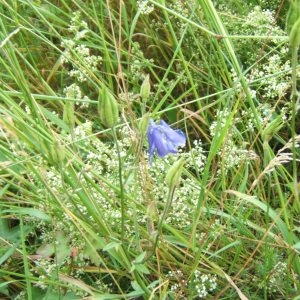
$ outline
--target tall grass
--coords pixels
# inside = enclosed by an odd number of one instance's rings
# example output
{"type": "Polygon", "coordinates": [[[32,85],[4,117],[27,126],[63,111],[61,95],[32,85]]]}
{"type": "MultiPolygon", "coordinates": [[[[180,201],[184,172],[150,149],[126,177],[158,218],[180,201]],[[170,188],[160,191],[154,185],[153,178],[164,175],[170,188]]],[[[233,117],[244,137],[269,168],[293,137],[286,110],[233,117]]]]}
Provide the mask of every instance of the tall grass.
{"type": "Polygon", "coordinates": [[[29,1],[0,1],[0,200],[0,288],[1,298],[13,299],[299,299],[300,250],[299,231],[299,124],[295,96],[298,62],[290,63],[289,37],[284,26],[289,3],[276,1],[247,1],[189,1],[29,1]],[[161,158],[156,155],[151,166],[148,161],[147,125],[150,117],[167,121],[174,128],[180,128],[187,135],[187,145],[176,154],[161,158]],[[99,92],[103,87],[108,88],[119,104],[120,114],[118,123],[114,130],[103,127],[97,111],[99,92]],[[167,172],[178,157],[184,157],[185,163],[180,183],[171,192],[165,180],[167,172]],[[139,93],[146,75],[150,76],[151,94],[144,99],[139,93]]]}

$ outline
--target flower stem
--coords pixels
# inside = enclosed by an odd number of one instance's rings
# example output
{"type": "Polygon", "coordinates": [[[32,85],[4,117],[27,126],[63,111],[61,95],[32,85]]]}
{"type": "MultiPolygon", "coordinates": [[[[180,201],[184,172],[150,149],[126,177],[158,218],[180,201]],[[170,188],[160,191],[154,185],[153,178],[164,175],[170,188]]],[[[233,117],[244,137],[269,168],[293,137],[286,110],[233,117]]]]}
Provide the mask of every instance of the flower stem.
{"type": "Polygon", "coordinates": [[[299,47],[293,47],[291,48],[292,56],[292,92],[291,96],[292,108],[291,127],[292,133],[292,141],[293,163],[293,180],[295,201],[294,202],[296,206],[297,211],[299,211],[300,209],[300,204],[298,186],[298,173],[297,166],[296,133],[296,120],[297,108],[299,101],[299,97],[300,97],[299,93],[297,89],[297,71],[298,57],[298,53],[299,47]]]}
{"type": "Polygon", "coordinates": [[[143,262],[144,262],[150,259],[154,254],[156,250],[158,242],[161,232],[163,224],[164,221],[171,206],[174,195],[174,194],[176,187],[177,186],[173,186],[173,187],[169,189],[167,201],[163,212],[158,224],[157,231],[153,248],[150,254],[145,259],[143,262]]]}
{"type": "Polygon", "coordinates": [[[119,180],[120,190],[121,210],[121,239],[122,243],[124,242],[125,224],[125,211],[124,192],[124,188],[122,174],[122,163],[121,159],[120,150],[116,133],[115,127],[112,127],[112,131],[115,144],[116,144],[116,148],[118,157],[118,168],[119,180]]]}

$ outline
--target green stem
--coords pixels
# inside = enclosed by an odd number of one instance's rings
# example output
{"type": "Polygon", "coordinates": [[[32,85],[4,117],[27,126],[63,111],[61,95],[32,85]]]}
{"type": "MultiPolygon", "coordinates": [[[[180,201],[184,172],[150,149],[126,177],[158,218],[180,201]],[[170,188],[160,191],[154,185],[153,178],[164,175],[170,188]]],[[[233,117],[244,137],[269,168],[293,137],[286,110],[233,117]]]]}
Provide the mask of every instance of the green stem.
{"type": "Polygon", "coordinates": [[[299,96],[299,94],[297,90],[297,70],[298,58],[297,60],[298,52],[298,47],[293,47],[291,48],[292,56],[292,62],[291,60],[292,68],[292,93],[291,97],[292,107],[291,130],[292,130],[292,142],[293,164],[293,181],[295,201],[294,202],[296,206],[297,204],[297,210],[300,210],[300,205],[298,187],[297,161],[296,150],[296,116],[297,104],[299,96]]]}
{"type": "Polygon", "coordinates": [[[120,189],[121,209],[121,239],[122,243],[124,242],[125,228],[125,205],[124,192],[124,188],[122,174],[122,163],[121,159],[120,150],[116,133],[115,127],[113,127],[112,130],[114,141],[116,145],[116,147],[118,158],[118,167],[119,181],[120,189]]]}
{"type": "Polygon", "coordinates": [[[23,218],[20,218],[20,231],[22,247],[23,264],[25,276],[26,283],[27,297],[28,300],[32,300],[33,299],[31,281],[31,275],[28,258],[27,257],[27,252],[25,242],[25,236],[24,229],[23,218]]]}
{"type": "MultiPolygon", "coordinates": [[[[118,143],[115,127],[112,127],[112,131],[115,144],[116,144],[116,148],[118,156],[118,165],[119,181],[120,189],[121,209],[121,236],[122,248],[124,252],[125,256],[128,261],[129,257],[126,247],[124,246],[125,226],[125,204],[124,189],[122,171],[122,162],[120,153],[120,149],[118,143]]],[[[148,297],[149,293],[149,292],[146,286],[141,278],[139,273],[136,271],[133,272],[135,279],[142,288],[148,297]]]]}
{"type": "Polygon", "coordinates": [[[175,186],[170,189],[169,190],[167,201],[163,212],[161,217],[157,228],[157,232],[153,248],[151,252],[148,257],[144,260],[144,262],[150,259],[155,253],[160,235],[162,229],[163,223],[169,211],[173,199],[176,186],[175,186]]]}

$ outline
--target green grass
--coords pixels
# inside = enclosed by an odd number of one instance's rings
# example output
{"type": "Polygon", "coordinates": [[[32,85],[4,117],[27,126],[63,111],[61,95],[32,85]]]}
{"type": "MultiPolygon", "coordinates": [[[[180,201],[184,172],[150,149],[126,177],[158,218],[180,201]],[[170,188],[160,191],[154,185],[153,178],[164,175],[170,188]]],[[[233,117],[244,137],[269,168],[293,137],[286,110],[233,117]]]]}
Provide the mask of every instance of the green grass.
{"type": "Polygon", "coordinates": [[[0,7],[0,293],[2,299],[299,299],[300,262],[299,257],[300,206],[299,193],[299,114],[297,110],[297,45],[290,51],[288,34],[284,26],[289,3],[277,1],[217,1],[129,1],[25,1],[1,1],[0,7]],[[176,154],[161,158],[156,155],[151,167],[148,162],[146,127],[150,117],[167,121],[174,128],[184,130],[188,144],[176,154]],[[105,128],[98,112],[98,97],[105,86],[119,104],[119,120],[113,129],[105,128]],[[179,185],[171,186],[165,176],[179,157],[184,157],[185,161],[179,185]],[[151,94],[142,98],[139,92],[147,74],[150,78],[151,94]]]}

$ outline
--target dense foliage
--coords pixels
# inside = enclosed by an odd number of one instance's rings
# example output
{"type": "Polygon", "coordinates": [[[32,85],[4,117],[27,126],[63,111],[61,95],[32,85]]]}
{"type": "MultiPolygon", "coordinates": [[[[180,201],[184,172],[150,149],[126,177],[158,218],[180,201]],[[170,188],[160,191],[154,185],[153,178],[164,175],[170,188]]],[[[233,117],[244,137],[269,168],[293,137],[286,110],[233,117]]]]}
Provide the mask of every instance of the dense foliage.
{"type": "Polygon", "coordinates": [[[300,1],[215,1],[207,0],[173,1],[153,0],[103,1],[89,0],[21,1],[0,1],[0,282],[0,298],[9,299],[244,299],[300,299],[300,253],[299,146],[300,141],[297,82],[299,71],[297,56],[300,42],[297,38],[300,1]]]}

